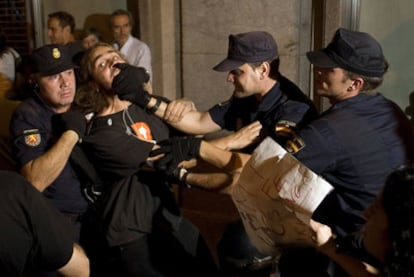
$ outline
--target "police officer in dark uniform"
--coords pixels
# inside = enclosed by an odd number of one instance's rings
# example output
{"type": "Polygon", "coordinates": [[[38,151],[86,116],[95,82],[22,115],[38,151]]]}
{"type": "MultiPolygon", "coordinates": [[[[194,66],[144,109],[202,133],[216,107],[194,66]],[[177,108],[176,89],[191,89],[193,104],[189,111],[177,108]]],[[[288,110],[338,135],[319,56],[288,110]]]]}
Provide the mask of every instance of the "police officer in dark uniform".
{"type": "Polygon", "coordinates": [[[2,225],[0,240],[0,276],[32,276],[39,271],[52,270],[57,270],[61,276],[89,276],[89,264],[88,259],[79,245],[74,244],[70,223],[36,190],[18,173],[6,171],[0,171],[0,178],[2,182],[0,189],[0,221],[2,225]]]}
{"type": "MultiPolygon", "coordinates": [[[[229,101],[213,106],[208,112],[212,121],[223,129],[235,131],[255,121],[259,121],[263,125],[261,137],[271,136],[279,142],[283,137],[284,133],[307,123],[316,117],[317,113],[313,103],[298,87],[279,72],[279,57],[277,44],[269,33],[260,31],[229,35],[229,48],[227,58],[214,67],[215,71],[229,72],[227,80],[233,83],[235,88],[233,95],[229,101]],[[258,79],[247,80],[247,77],[251,78],[255,75],[258,79]]],[[[251,152],[257,143],[242,151],[251,152]]]]}
{"type": "Polygon", "coordinates": [[[261,141],[265,136],[271,136],[278,140],[283,139],[283,134],[314,119],[317,113],[313,103],[298,87],[279,72],[279,56],[277,44],[269,33],[262,31],[255,31],[229,35],[229,48],[227,58],[215,66],[214,71],[228,72],[227,81],[234,85],[233,94],[229,100],[215,105],[207,111],[186,110],[178,104],[184,100],[175,100],[170,102],[166,108],[161,105],[157,114],[165,119],[175,127],[189,134],[206,134],[222,130],[235,131],[236,133],[213,143],[222,149],[242,149],[246,152],[251,152],[255,144],[245,149],[247,144],[235,145],[234,141],[237,137],[236,132],[254,122],[259,122],[262,126],[261,134],[256,133],[256,143],[261,141]],[[181,114],[174,117],[181,119],[169,121],[173,114],[181,114]]]}
{"type": "Polygon", "coordinates": [[[69,160],[72,150],[84,133],[86,126],[85,120],[81,118],[68,123],[66,132],[61,133],[62,126],[58,126],[53,123],[58,115],[68,111],[74,99],[76,88],[74,68],[67,46],[59,45],[47,45],[35,50],[31,55],[32,77],[35,82],[35,87],[32,97],[27,99],[18,106],[14,113],[10,124],[13,147],[13,154],[22,175],[38,190],[60,211],[76,225],[75,241],[79,238],[81,218],[87,209],[88,204],[81,191],[81,183],[69,160]]]}
{"type": "MultiPolygon", "coordinates": [[[[376,89],[381,83],[388,66],[379,43],[367,33],[350,31],[342,28],[337,30],[332,41],[326,48],[306,53],[308,58],[315,68],[315,77],[316,93],[328,98],[332,104],[331,108],[322,114],[320,118],[300,130],[292,139],[290,145],[295,145],[295,149],[286,147],[303,163],[315,172],[323,176],[335,188],[322,202],[313,214],[313,219],[329,226],[338,237],[338,242],[346,234],[359,230],[365,221],[362,213],[375,198],[382,188],[388,175],[401,165],[412,162],[414,158],[412,143],[414,138],[413,129],[408,119],[397,105],[380,94],[376,89]]],[[[309,266],[297,267],[298,256],[305,251],[293,251],[291,254],[282,255],[281,264],[282,276],[299,276],[306,267],[308,275],[312,267],[311,259],[303,259],[309,261],[309,266]]]]}
{"type": "MultiPolygon", "coordinates": [[[[354,251],[361,255],[365,255],[363,249],[352,249],[361,245],[359,238],[345,237],[346,234],[357,231],[365,221],[362,213],[373,200],[382,188],[388,175],[401,165],[414,161],[414,151],[412,143],[414,136],[413,127],[400,108],[375,90],[381,83],[388,66],[379,43],[367,33],[355,32],[339,28],[332,41],[326,48],[307,53],[308,58],[315,68],[315,84],[317,93],[329,99],[332,106],[317,119],[291,133],[284,146],[290,152],[300,161],[316,173],[324,177],[335,189],[324,199],[313,214],[313,219],[329,226],[337,237],[337,242],[340,251],[354,251]]],[[[279,268],[282,276],[343,276],[344,272],[313,248],[287,248],[283,253],[279,262],[279,268]]],[[[206,142],[201,143],[193,138],[187,138],[185,143],[172,141],[177,145],[188,145],[182,152],[198,152],[202,159],[224,163],[229,156],[222,151],[209,147],[206,142]],[[200,146],[200,152],[192,149],[196,145],[200,146]]],[[[241,165],[234,162],[227,167],[228,172],[240,172],[241,165]]],[[[193,173],[189,173],[186,177],[191,179],[193,173]]],[[[238,160],[246,163],[248,158],[238,160]]],[[[172,144],[171,149],[176,148],[172,144]]]]}
{"type": "MultiPolygon", "coordinates": [[[[267,136],[270,136],[280,143],[284,143],[285,139],[289,137],[292,130],[306,124],[317,117],[317,113],[313,103],[295,84],[279,73],[279,57],[277,44],[271,35],[266,32],[250,32],[246,33],[234,34],[229,36],[228,57],[214,67],[215,71],[229,72],[227,80],[234,84],[235,90],[231,99],[226,102],[215,105],[208,112],[212,121],[223,129],[231,131],[236,131],[258,120],[263,126],[259,138],[254,143],[243,148],[242,152],[251,153],[261,140],[267,136]],[[248,74],[259,74],[259,82],[251,81],[251,87],[243,79],[248,74]],[[258,84],[263,83],[262,88],[258,84]]],[[[266,276],[271,268],[271,263],[266,255],[259,253],[249,240],[241,222],[236,222],[229,225],[218,245],[218,253],[223,274],[230,276],[266,276]],[[270,268],[266,272],[263,268],[270,268]]]]}

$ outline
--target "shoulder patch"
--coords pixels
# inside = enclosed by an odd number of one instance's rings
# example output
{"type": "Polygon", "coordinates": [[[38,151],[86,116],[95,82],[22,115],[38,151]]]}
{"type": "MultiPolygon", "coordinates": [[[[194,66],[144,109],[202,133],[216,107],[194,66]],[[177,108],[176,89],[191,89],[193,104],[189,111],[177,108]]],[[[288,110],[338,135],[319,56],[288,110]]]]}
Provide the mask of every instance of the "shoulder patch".
{"type": "Polygon", "coordinates": [[[33,129],[29,130],[25,130],[24,133],[24,141],[26,145],[33,147],[40,145],[41,141],[41,136],[38,129],[33,129]]]}
{"type": "Polygon", "coordinates": [[[282,120],[277,122],[276,123],[274,129],[275,134],[279,137],[283,137],[287,139],[294,135],[294,128],[296,127],[296,123],[290,121],[282,120]]]}
{"type": "Polygon", "coordinates": [[[303,139],[295,134],[292,138],[286,141],[285,146],[286,151],[287,151],[292,154],[294,154],[298,152],[305,147],[305,143],[304,143],[303,139]]]}
{"type": "Polygon", "coordinates": [[[277,122],[274,130],[276,134],[276,137],[283,143],[283,147],[290,153],[293,154],[298,152],[305,147],[305,144],[302,138],[297,135],[294,128],[296,127],[296,123],[290,121],[286,121],[282,120],[277,122]]]}

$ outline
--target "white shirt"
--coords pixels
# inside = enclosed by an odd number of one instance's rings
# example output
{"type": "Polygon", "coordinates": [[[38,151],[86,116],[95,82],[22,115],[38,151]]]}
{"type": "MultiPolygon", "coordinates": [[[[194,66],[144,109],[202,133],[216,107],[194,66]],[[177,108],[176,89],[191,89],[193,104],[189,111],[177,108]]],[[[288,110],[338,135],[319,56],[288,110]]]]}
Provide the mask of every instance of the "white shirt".
{"type": "Polygon", "coordinates": [[[10,81],[14,82],[15,79],[16,69],[15,67],[16,63],[15,59],[19,59],[20,57],[18,53],[13,49],[11,48],[7,48],[7,50],[3,52],[0,56],[0,73],[4,74],[10,81]]]}
{"type": "Polygon", "coordinates": [[[143,67],[148,71],[152,80],[151,52],[147,44],[130,35],[128,39],[124,45],[119,49],[119,46],[116,42],[114,45],[115,49],[119,50],[122,55],[125,57],[129,64],[141,67],[143,67]]]}

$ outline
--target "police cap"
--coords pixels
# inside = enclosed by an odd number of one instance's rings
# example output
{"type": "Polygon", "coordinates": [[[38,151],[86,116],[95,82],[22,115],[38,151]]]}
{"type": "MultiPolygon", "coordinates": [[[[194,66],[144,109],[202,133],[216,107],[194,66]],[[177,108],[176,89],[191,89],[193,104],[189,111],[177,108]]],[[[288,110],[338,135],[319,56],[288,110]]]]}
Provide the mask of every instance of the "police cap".
{"type": "Polygon", "coordinates": [[[231,34],[229,37],[229,45],[227,58],[215,66],[213,69],[217,71],[230,71],[235,69],[246,63],[254,63],[266,61],[271,61],[278,57],[278,47],[272,35],[263,31],[252,31],[254,32],[249,32],[237,34],[231,34]]]}
{"type": "Polygon", "coordinates": [[[310,62],[316,66],[322,68],[329,68],[340,67],[350,72],[369,77],[382,77],[386,70],[386,62],[380,44],[371,36],[368,33],[362,32],[351,31],[340,27],[336,32],[332,40],[326,48],[318,50],[307,52],[307,56],[310,62]]]}
{"type": "Polygon", "coordinates": [[[52,75],[77,67],[72,61],[72,56],[67,46],[54,44],[49,44],[34,50],[31,56],[31,67],[32,73],[38,73],[43,76],[48,76],[52,75]]]}

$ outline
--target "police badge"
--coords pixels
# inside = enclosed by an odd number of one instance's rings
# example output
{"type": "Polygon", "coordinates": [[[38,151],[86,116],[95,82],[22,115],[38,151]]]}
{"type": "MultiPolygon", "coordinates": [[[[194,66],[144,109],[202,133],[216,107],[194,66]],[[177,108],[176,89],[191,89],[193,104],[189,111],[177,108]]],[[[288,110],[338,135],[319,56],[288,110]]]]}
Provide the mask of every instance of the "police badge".
{"type": "Polygon", "coordinates": [[[26,130],[24,131],[25,135],[24,140],[26,145],[33,147],[34,147],[38,146],[41,142],[41,136],[38,129],[35,129],[31,130],[26,130]]]}

